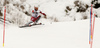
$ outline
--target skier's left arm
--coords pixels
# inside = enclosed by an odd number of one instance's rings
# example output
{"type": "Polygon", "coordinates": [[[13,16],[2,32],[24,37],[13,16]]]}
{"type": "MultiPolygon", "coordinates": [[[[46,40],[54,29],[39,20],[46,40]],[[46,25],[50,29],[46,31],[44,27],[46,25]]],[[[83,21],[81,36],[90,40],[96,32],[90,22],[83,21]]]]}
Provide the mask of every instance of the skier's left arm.
{"type": "Polygon", "coordinates": [[[44,18],[47,18],[45,13],[42,13],[40,10],[40,13],[44,15],[44,18]]]}

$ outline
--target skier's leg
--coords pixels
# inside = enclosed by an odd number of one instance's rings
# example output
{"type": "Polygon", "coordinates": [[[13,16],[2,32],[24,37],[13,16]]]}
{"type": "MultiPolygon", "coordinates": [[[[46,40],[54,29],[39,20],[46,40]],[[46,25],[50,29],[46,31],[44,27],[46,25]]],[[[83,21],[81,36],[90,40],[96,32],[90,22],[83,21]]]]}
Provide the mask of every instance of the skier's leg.
{"type": "Polygon", "coordinates": [[[35,17],[31,17],[31,21],[24,25],[28,25],[34,22],[35,22],[35,17]]]}
{"type": "Polygon", "coordinates": [[[41,16],[38,16],[35,20],[34,24],[38,24],[36,23],[40,20],[41,16]]]}
{"type": "Polygon", "coordinates": [[[38,16],[36,22],[36,23],[40,20],[41,16],[38,16]]]}
{"type": "Polygon", "coordinates": [[[31,21],[26,24],[24,25],[28,25],[34,22],[32,21],[31,21]]]}

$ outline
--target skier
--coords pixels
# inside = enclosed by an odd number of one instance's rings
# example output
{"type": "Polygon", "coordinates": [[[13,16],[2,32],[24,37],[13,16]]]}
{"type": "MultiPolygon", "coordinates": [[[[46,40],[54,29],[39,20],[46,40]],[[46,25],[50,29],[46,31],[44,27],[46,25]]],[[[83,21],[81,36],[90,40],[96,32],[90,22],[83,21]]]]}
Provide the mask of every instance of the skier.
{"type": "MultiPolygon", "coordinates": [[[[34,10],[32,10],[32,14],[31,21],[28,23],[24,25],[28,26],[26,25],[32,26],[30,24],[32,23],[36,24],[39,20],[41,17],[40,13],[41,14],[44,15],[44,18],[47,18],[45,13],[42,13],[40,10],[39,11],[37,6],[34,6],[34,10]]],[[[41,23],[40,22],[40,24],[41,24],[41,23]]]]}

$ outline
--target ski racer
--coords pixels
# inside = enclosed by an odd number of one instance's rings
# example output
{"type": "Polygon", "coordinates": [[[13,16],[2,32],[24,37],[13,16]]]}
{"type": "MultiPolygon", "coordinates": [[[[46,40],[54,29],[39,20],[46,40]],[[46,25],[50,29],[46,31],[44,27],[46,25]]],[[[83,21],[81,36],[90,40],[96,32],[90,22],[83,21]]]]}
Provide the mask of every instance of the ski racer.
{"type": "Polygon", "coordinates": [[[44,15],[44,18],[47,18],[45,13],[42,13],[39,9],[38,11],[38,7],[36,6],[34,6],[34,10],[32,10],[32,14],[31,21],[28,23],[24,25],[27,25],[32,26],[29,24],[33,23],[36,24],[38,22],[41,17],[40,13],[41,14],[44,15]]]}

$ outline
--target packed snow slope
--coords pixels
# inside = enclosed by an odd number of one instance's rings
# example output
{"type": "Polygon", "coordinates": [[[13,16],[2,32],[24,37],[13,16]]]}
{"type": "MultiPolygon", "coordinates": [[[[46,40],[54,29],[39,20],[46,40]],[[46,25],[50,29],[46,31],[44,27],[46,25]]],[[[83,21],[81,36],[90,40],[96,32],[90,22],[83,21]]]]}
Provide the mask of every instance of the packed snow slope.
{"type": "MultiPolygon", "coordinates": [[[[5,47],[4,48],[85,48],[89,48],[89,41],[88,43],[89,39],[89,20],[81,20],[83,21],[78,21],[72,22],[74,21],[70,22],[60,22],[49,24],[35,26],[24,28],[19,28],[18,26],[10,25],[6,25],[5,43],[5,47]]],[[[100,19],[96,19],[95,28],[94,33],[93,48],[100,48],[99,42],[100,44],[100,37],[99,39],[100,35],[99,36],[100,32],[100,19]]],[[[3,48],[2,46],[2,42],[3,30],[3,25],[0,24],[0,48],[3,48]]]]}

